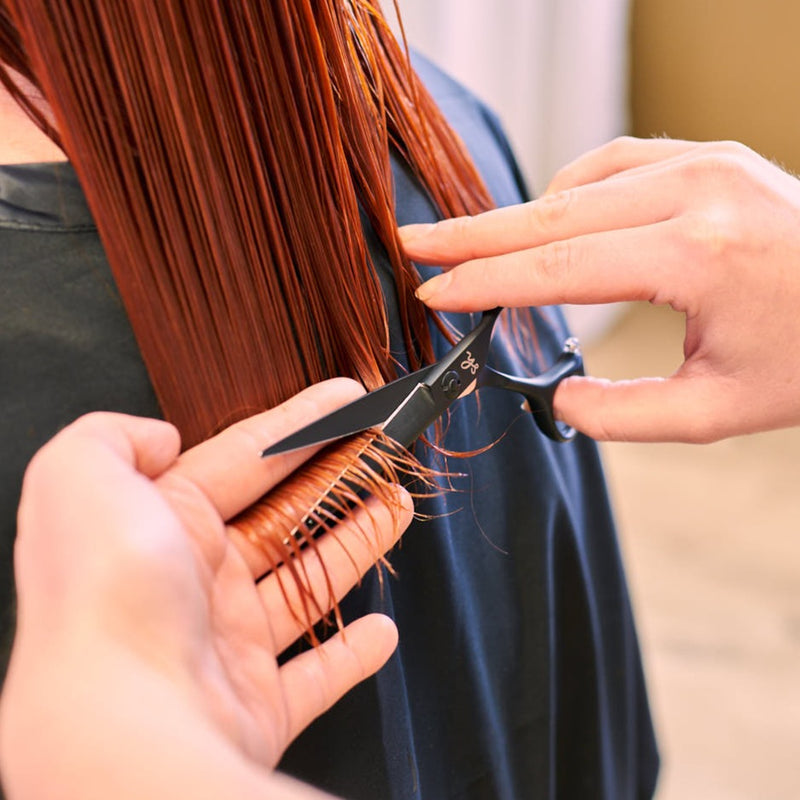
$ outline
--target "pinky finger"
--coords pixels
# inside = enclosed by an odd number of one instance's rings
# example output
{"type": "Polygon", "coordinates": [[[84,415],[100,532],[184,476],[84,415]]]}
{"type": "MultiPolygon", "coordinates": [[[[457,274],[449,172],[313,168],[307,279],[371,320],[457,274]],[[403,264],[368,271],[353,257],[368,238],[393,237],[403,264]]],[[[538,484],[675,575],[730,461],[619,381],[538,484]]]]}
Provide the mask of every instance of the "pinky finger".
{"type": "Polygon", "coordinates": [[[290,736],[292,740],[316,718],[327,710],[352,688],[378,671],[389,658],[397,645],[398,634],[394,621],[381,614],[370,614],[355,621],[321,645],[293,658],[280,668],[280,676],[289,714],[290,736]]]}
{"type": "Polygon", "coordinates": [[[562,168],[554,177],[544,193],[548,195],[603,180],[626,171],[647,166],[683,155],[702,145],[695,142],[662,138],[656,139],[641,139],[624,136],[600,146],[580,156],[562,168]]]}

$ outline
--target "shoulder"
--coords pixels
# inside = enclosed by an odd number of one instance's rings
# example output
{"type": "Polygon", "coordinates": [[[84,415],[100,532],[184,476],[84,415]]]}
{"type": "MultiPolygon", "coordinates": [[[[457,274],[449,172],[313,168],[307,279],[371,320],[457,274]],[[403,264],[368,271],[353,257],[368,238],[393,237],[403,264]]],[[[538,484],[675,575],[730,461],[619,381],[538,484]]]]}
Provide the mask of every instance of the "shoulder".
{"type": "Polygon", "coordinates": [[[412,64],[417,73],[449,121],[453,124],[466,114],[473,113],[479,116],[482,120],[493,122],[492,126],[501,129],[498,118],[485,102],[479,98],[470,90],[426,57],[412,50],[411,58],[412,64]]]}
{"type": "Polygon", "coordinates": [[[412,65],[450,124],[463,140],[498,205],[506,205],[529,199],[530,194],[500,119],[485,102],[427,58],[416,52],[412,52],[412,65]]]}

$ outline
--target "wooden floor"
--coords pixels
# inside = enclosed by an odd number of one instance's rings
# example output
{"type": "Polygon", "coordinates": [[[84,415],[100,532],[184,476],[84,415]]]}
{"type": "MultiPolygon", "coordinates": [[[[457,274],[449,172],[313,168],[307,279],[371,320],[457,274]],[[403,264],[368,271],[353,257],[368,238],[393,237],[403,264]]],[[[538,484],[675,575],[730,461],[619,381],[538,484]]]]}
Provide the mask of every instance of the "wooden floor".
{"type": "MultiPolygon", "coordinates": [[[[789,431],[746,437],[707,446],[617,444],[603,446],[638,621],[664,764],[658,800],[794,800],[800,797],[800,428],[789,431]]],[[[591,373],[614,378],[670,373],[680,362],[683,318],[667,309],[633,306],[604,338],[586,349],[587,365],[591,373]]]]}

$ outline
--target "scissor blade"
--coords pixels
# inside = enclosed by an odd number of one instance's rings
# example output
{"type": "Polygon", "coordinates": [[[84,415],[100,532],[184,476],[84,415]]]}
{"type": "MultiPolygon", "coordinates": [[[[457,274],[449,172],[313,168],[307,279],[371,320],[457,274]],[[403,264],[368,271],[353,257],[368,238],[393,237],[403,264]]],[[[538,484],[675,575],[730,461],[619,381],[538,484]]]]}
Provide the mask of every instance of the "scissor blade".
{"type": "Polygon", "coordinates": [[[262,457],[284,453],[314,445],[319,445],[362,432],[372,427],[381,427],[392,418],[396,411],[415,390],[418,384],[423,383],[435,364],[402,377],[336,410],[263,450],[262,457]]]}

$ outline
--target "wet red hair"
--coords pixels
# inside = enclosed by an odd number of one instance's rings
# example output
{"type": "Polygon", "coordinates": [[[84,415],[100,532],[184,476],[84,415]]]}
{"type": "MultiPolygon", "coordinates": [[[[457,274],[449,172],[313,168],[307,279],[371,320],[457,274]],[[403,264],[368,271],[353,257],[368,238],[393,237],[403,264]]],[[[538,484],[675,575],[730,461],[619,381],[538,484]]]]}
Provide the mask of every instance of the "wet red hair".
{"type": "MultiPolygon", "coordinates": [[[[369,256],[360,211],[368,218],[393,268],[400,319],[411,369],[433,359],[427,314],[413,294],[420,280],[402,250],[396,227],[390,152],[394,151],[408,163],[441,215],[475,214],[493,203],[465,149],[416,75],[375,2],[364,0],[273,0],[269,3],[210,0],[7,0],[0,8],[0,59],[38,85],[51,106],[61,143],[78,173],[164,415],[178,426],[188,446],[235,420],[282,401],[309,384],[338,374],[356,378],[371,390],[395,376],[383,295],[369,256]]],[[[292,507],[303,518],[318,501],[307,477],[294,483],[292,507]]],[[[284,536],[277,532],[265,546],[277,563],[286,557],[284,536]]],[[[262,510],[244,523],[252,538],[268,528],[262,510]]],[[[344,450],[317,464],[340,477],[344,450]]],[[[28,111],[54,136],[34,107],[28,111]]],[[[380,481],[369,478],[369,491],[379,491],[380,481]]],[[[15,90],[8,73],[2,81],[15,90]]]]}

